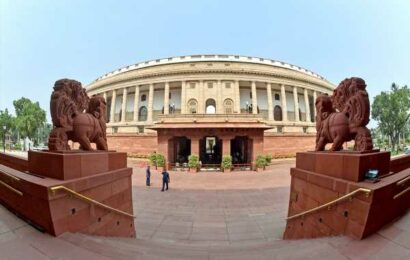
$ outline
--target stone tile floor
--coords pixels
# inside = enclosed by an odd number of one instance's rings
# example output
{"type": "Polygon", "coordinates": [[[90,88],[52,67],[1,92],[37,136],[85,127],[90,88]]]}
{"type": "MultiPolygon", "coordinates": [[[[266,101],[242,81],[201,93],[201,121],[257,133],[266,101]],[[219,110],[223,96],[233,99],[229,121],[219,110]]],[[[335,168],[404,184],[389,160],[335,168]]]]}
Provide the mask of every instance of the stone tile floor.
{"type": "Polygon", "coordinates": [[[136,222],[137,239],[96,237],[67,233],[57,238],[39,232],[0,206],[0,259],[391,259],[410,259],[410,214],[406,215],[393,224],[385,228],[376,234],[360,242],[344,237],[337,237],[307,240],[283,241],[281,237],[285,224],[289,191],[289,169],[295,161],[282,161],[277,164],[274,170],[262,173],[249,172],[217,173],[171,173],[170,191],[160,193],[161,174],[152,172],[152,187],[145,187],[145,169],[134,168],[133,185],[134,209],[137,216],[136,222]]]}

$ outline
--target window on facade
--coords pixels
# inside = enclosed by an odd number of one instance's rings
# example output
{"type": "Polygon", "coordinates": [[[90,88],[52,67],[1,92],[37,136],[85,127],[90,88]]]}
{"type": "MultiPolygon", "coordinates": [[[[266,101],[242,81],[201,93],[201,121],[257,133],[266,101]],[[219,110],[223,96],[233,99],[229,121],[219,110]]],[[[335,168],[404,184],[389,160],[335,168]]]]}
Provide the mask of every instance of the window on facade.
{"type": "Polygon", "coordinates": [[[213,88],[213,84],[214,83],[210,82],[208,84],[207,82],[208,88],[213,88]]]}
{"type": "Polygon", "coordinates": [[[231,83],[226,83],[225,86],[225,88],[231,88],[231,83]]]}
{"type": "Polygon", "coordinates": [[[252,93],[251,91],[249,95],[250,97],[252,100],[252,93]]]}
{"type": "Polygon", "coordinates": [[[233,109],[234,103],[232,99],[225,99],[224,104],[224,108],[225,114],[231,114],[233,113],[233,109]]]}
{"type": "Polygon", "coordinates": [[[195,83],[190,83],[190,88],[193,89],[195,88],[195,83]]]}
{"type": "Polygon", "coordinates": [[[188,101],[188,112],[191,114],[196,114],[197,112],[197,101],[194,99],[192,99],[188,101]]]}
{"type": "Polygon", "coordinates": [[[206,104],[205,108],[206,114],[215,114],[216,112],[216,103],[214,99],[208,99],[207,101],[206,99],[206,104]]]}
{"type": "Polygon", "coordinates": [[[280,99],[280,95],[276,93],[274,96],[276,101],[279,101],[280,99]]]}
{"type": "Polygon", "coordinates": [[[280,106],[276,105],[274,108],[274,120],[277,121],[282,121],[282,108],[280,106]]]}
{"type": "Polygon", "coordinates": [[[141,96],[141,102],[146,101],[146,95],[144,94],[142,95],[141,96]]]}
{"type": "Polygon", "coordinates": [[[171,92],[169,92],[169,99],[171,99],[172,95],[171,97],[171,92]]]}
{"type": "Polygon", "coordinates": [[[138,116],[138,120],[141,121],[146,121],[147,119],[147,108],[145,106],[141,106],[143,107],[140,107],[138,116]]]}

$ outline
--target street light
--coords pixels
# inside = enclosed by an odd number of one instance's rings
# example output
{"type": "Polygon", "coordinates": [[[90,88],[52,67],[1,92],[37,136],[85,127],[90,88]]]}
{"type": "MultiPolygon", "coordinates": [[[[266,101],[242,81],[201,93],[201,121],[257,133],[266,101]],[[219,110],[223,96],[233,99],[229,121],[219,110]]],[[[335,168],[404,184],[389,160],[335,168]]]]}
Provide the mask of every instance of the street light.
{"type": "Polygon", "coordinates": [[[3,134],[3,151],[5,154],[5,148],[6,144],[5,146],[6,136],[5,138],[6,132],[6,125],[3,125],[3,131],[4,129],[3,134]]]}

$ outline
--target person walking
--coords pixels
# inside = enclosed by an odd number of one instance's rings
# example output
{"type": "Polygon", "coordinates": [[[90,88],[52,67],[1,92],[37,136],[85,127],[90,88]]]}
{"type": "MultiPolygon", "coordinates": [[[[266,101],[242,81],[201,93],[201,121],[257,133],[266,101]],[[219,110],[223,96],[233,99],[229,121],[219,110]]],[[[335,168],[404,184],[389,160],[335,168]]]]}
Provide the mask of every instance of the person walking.
{"type": "Polygon", "coordinates": [[[165,167],[162,173],[162,187],[161,192],[164,192],[165,185],[166,187],[165,191],[166,190],[168,190],[168,185],[170,182],[170,178],[169,174],[166,170],[165,167]]]}
{"type": "Polygon", "coordinates": [[[150,170],[150,166],[148,165],[146,169],[146,186],[150,186],[150,178],[151,174],[150,170]]]}

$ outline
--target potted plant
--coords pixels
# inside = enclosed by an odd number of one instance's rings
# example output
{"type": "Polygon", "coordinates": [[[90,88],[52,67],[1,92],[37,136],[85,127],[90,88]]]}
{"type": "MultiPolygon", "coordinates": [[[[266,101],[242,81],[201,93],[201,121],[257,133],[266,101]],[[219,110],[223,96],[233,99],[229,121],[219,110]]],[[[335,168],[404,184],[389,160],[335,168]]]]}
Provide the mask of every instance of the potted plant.
{"type": "Polygon", "coordinates": [[[267,154],[265,157],[267,165],[270,165],[271,161],[272,161],[273,157],[271,154],[267,154]]]}
{"type": "Polygon", "coordinates": [[[162,172],[164,170],[165,164],[165,156],[161,154],[156,154],[156,160],[157,170],[162,172]]]}
{"type": "Polygon", "coordinates": [[[188,162],[189,170],[192,174],[193,173],[197,172],[197,170],[199,163],[199,157],[196,155],[190,155],[188,158],[188,162]]]}
{"type": "Polygon", "coordinates": [[[265,169],[271,169],[271,162],[273,158],[274,157],[270,154],[269,154],[265,155],[266,162],[266,166],[265,169]]]}
{"type": "Polygon", "coordinates": [[[150,153],[149,159],[151,166],[155,167],[156,170],[157,167],[157,162],[156,164],[157,154],[155,152],[151,154],[150,153]]]}
{"type": "Polygon", "coordinates": [[[232,162],[232,157],[229,155],[224,155],[222,159],[221,166],[223,170],[223,172],[227,172],[227,173],[231,172],[232,162]]]}
{"type": "Polygon", "coordinates": [[[266,165],[267,165],[266,158],[265,156],[259,155],[258,155],[256,159],[256,168],[257,172],[263,171],[266,165]]]}

